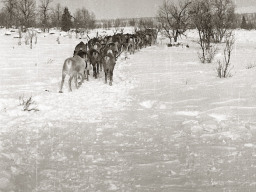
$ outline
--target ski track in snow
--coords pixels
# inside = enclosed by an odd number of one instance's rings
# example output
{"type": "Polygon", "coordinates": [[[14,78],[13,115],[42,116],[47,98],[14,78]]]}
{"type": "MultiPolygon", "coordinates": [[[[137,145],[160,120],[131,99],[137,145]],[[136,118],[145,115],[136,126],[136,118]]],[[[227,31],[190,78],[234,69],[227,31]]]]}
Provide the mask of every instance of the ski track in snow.
{"type": "MultiPolygon", "coordinates": [[[[92,191],[214,191],[251,191],[255,189],[256,171],[256,129],[255,86],[251,83],[256,81],[255,70],[244,70],[245,62],[241,59],[255,44],[256,31],[245,32],[244,30],[235,32],[238,38],[233,62],[235,66],[236,75],[228,79],[218,79],[213,65],[203,65],[198,62],[196,44],[192,41],[196,34],[190,30],[187,40],[191,45],[189,49],[178,47],[167,48],[165,44],[144,48],[125,60],[123,56],[118,59],[115,69],[113,86],[105,85],[102,75],[99,79],[91,78],[77,90],[73,86],[73,93],[67,90],[67,77],[64,85],[63,94],[58,94],[63,61],[72,54],[74,46],[82,40],[60,36],[61,45],[56,44],[57,34],[47,35],[41,34],[37,43],[31,51],[26,45],[17,46],[17,40],[3,35],[3,30],[0,34],[2,55],[0,62],[3,68],[1,81],[0,114],[1,121],[0,144],[0,166],[3,171],[0,174],[0,191],[11,191],[15,189],[26,191],[92,191]],[[22,111],[22,106],[19,106],[19,96],[32,97],[39,112],[22,111]],[[248,49],[244,44],[244,37],[253,39],[248,49]]],[[[95,35],[95,30],[90,36],[95,35]]]]}

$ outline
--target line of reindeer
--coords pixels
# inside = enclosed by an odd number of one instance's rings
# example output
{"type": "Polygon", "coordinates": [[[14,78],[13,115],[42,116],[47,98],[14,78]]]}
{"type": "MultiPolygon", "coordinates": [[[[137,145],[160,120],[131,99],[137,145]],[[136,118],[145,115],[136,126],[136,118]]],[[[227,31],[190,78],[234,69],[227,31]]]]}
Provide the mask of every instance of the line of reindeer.
{"type": "Polygon", "coordinates": [[[69,79],[68,83],[69,87],[69,91],[72,91],[71,84],[73,77],[74,79],[77,90],[86,78],[87,82],[89,79],[89,72],[92,65],[93,71],[93,77],[98,78],[100,71],[104,70],[105,76],[105,81],[106,85],[109,77],[109,84],[111,87],[113,80],[113,73],[116,62],[118,57],[124,52],[134,54],[136,50],[138,50],[156,43],[157,35],[157,29],[147,29],[145,30],[135,31],[135,34],[126,34],[120,33],[109,36],[102,37],[98,36],[91,39],[86,44],[81,41],[75,48],[73,55],[73,57],[67,58],[64,62],[62,72],[62,78],[59,92],[62,93],[63,86],[66,75],[69,75],[69,79]],[[81,78],[80,82],[77,81],[81,78]]]}

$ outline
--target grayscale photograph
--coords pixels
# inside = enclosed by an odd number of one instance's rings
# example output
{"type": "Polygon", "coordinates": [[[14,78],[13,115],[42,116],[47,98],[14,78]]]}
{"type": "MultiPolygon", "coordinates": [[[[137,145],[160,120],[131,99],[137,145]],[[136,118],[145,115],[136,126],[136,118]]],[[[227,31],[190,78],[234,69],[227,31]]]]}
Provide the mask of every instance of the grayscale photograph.
{"type": "Polygon", "coordinates": [[[0,0],[0,192],[256,192],[256,0],[0,0]]]}

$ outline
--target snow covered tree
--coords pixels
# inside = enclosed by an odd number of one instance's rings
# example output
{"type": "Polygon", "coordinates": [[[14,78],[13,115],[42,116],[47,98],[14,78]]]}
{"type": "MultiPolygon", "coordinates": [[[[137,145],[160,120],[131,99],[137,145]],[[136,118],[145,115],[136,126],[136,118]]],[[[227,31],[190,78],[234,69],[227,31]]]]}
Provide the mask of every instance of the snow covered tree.
{"type": "Polygon", "coordinates": [[[61,25],[61,29],[64,31],[69,31],[72,26],[71,16],[69,11],[67,7],[65,7],[64,10],[64,12],[62,16],[61,25]]]}

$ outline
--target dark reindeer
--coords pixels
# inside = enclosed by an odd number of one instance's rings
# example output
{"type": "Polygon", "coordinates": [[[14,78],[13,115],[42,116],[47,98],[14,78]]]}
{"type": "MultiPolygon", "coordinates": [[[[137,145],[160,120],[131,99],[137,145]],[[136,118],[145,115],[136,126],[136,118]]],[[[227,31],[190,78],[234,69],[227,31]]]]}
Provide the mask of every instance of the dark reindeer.
{"type": "Polygon", "coordinates": [[[116,57],[114,55],[113,51],[110,49],[108,49],[106,54],[102,59],[103,66],[105,75],[105,82],[107,85],[108,74],[110,79],[109,85],[112,86],[113,78],[113,73],[116,62],[116,57]]]}
{"type": "Polygon", "coordinates": [[[98,52],[96,49],[90,49],[89,52],[89,58],[91,65],[92,63],[93,69],[93,77],[95,77],[97,79],[99,72],[100,56],[99,50],[98,52]]]}
{"type": "Polygon", "coordinates": [[[73,55],[73,56],[78,54],[79,51],[87,52],[87,44],[84,44],[82,40],[80,43],[76,45],[73,55]]]}

